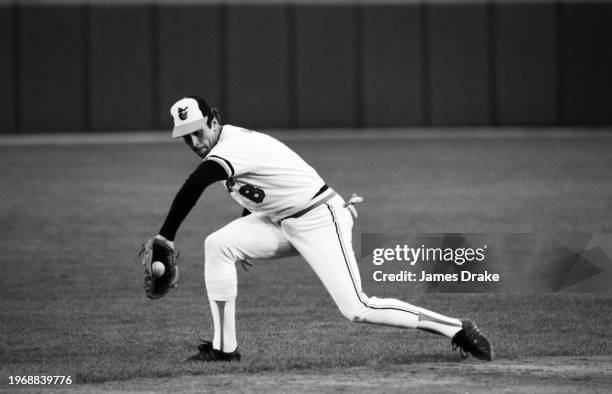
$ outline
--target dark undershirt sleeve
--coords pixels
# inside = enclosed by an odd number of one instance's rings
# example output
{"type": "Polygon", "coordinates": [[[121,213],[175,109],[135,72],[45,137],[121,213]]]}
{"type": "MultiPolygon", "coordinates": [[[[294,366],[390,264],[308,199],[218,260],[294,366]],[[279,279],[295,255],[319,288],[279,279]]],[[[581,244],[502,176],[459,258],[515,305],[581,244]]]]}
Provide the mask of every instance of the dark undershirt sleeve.
{"type": "Polygon", "coordinates": [[[164,223],[158,233],[170,241],[173,241],[180,225],[194,206],[205,189],[214,182],[228,179],[228,175],[221,165],[211,160],[207,160],[202,162],[188,178],[176,194],[164,223]]]}

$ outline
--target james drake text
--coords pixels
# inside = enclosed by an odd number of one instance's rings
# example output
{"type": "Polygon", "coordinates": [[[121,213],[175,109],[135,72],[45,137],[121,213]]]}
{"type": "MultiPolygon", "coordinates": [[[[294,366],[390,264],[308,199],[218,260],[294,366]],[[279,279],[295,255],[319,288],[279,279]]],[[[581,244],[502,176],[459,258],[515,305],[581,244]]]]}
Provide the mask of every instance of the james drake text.
{"type": "Polygon", "coordinates": [[[373,279],[378,282],[499,282],[500,278],[499,274],[493,274],[486,271],[479,273],[474,273],[465,270],[458,273],[449,273],[445,274],[429,273],[425,271],[420,271],[417,273],[409,271],[400,271],[396,273],[384,273],[381,271],[375,271],[373,274],[373,279]]]}

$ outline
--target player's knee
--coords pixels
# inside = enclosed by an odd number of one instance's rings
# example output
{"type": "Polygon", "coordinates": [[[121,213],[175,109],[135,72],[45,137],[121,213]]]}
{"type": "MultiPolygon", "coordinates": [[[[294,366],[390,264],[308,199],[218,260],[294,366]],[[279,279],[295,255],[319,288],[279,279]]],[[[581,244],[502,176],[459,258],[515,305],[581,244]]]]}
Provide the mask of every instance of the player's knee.
{"type": "Polygon", "coordinates": [[[206,237],[204,244],[205,248],[204,278],[209,298],[216,300],[228,300],[237,295],[237,279],[235,267],[231,258],[227,258],[226,249],[227,243],[222,234],[215,232],[206,237]]]}
{"type": "Polygon", "coordinates": [[[213,252],[220,249],[222,244],[222,242],[221,238],[222,238],[218,232],[213,232],[215,233],[210,234],[205,238],[204,245],[205,251],[206,253],[213,252]]]}
{"type": "Polygon", "coordinates": [[[205,254],[207,258],[216,258],[220,256],[226,255],[231,252],[229,246],[232,240],[227,237],[223,232],[217,231],[207,236],[204,243],[205,254]]]}

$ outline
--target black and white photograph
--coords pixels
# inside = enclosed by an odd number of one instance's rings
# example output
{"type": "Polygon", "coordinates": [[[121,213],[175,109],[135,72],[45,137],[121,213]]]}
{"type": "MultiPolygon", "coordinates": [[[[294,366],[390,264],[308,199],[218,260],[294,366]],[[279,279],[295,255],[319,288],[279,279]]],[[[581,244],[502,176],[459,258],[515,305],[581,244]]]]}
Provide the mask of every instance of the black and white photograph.
{"type": "Polygon", "coordinates": [[[0,0],[0,254],[1,280],[0,392],[35,393],[584,393],[612,393],[612,109],[612,0],[0,0]]]}

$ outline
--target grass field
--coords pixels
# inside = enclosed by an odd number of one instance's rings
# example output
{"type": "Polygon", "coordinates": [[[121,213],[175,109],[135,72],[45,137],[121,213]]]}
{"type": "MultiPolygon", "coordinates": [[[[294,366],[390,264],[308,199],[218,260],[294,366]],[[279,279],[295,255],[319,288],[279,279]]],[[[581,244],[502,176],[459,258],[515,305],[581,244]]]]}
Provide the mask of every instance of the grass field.
{"type": "MultiPolygon", "coordinates": [[[[298,258],[259,263],[248,272],[239,271],[238,338],[244,361],[235,364],[189,365],[179,361],[194,351],[200,337],[210,338],[212,324],[203,288],[202,242],[205,236],[239,215],[240,209],[218,185],[209,189],[179,231],[177,244],[181,252],[181,287],[155,303],[144,297],[137,255],[141,243],[157,232],[177,188],[195,166],[198,159],[179,143],[0,146],[0,185],[1,309],[0,390],[15,391],[7,384],[9,375],[72,375],[77,391],[278,391],[289,392],[352,391],[481,392],[603,392],[612,390],[612,353],[609,329],[612,325],[612,294],[421,294],[407,301],[452,316],[470,316],[486,331],[495,346],[497,361],[485,364],[470,359],[461,363],[446,339],[422,332],[352,324],[344,320],[304,261],[298,258]]],[[[607,134],[567,138],[386,138],[382,139],[318,138],[308,133],[288,136],[288,144],[317,168],[329,184],[345,196],[358,191],[364,198],[354,235],[364,232],[612,232],[612,138],[607,134]]],[[[41,385],[20,388],[37,392],[41,385]]]]}

